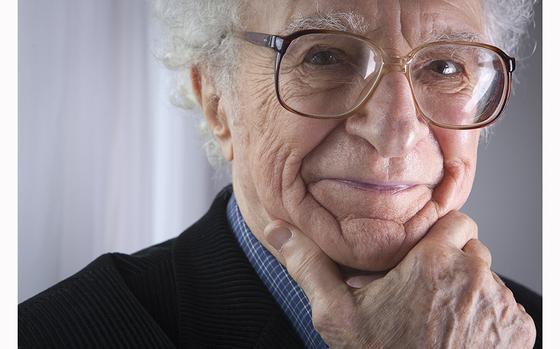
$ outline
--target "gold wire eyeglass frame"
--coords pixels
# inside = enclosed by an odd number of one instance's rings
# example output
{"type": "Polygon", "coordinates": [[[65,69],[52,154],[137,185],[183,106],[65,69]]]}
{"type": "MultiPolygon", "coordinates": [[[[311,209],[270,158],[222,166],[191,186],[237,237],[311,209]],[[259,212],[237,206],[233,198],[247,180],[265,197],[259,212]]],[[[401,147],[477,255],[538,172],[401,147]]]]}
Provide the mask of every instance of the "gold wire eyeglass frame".
{"type": "Polygon", "coordinates": [[[416,111],[427,123],[447,129],[464,130],[481,128],[489,125],[496,121],[504,109],[511,90],[512,74],[515,69],[516,63],[515,58],[511,57],[497,47],[487,44],[468,41],[440,41],[430,42],[417,47],[403,57],[394,57],[387,55],[384,51],[368,38],[349,32],[330,30],[320,30],[310,29],[296,32],[287,36],[283,36],[254,32],[245,32],[241,33],[244,40],[255,45],[273,49],[276,53],[274,78],[275,82],[276,97],[282,107],[291,112],[301,116],[319,119],[342,119],[350,116],[364,105],[373,94],[379,82],[383,76],[391,72],[402,72],[406,77],[411,89],[416,111]],[[298,38],[310,34],[332,34],[348,36],[360,40],[382,54],[382,63],[378,74],[367,93],[352,109],[342,114],[331,116],[324,116],[304,113],[296,110],[287,105],[281,96],[279,84],[280,67],[284,56],[291,43],[298,38]],[[425,48],[434,45],[458,45],[485,48],[497,54],[501,59],[504,70],[505,69],[503,90],[499,104],[491,116],[481,122],[467,125],[459,125],[447,124],[435,121],[427,116],[420,107],[414,92],[409,66],[417,53],[425,48]]]}

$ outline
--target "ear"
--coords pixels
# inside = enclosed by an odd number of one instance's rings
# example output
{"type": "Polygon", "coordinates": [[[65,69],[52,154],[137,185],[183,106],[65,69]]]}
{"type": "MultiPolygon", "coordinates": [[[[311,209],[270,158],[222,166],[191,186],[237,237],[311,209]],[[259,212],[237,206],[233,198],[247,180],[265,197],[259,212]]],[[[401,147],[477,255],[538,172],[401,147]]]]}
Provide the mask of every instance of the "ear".
{"type": "Polygon", "coordinates": [[[227,116],[224,109],[224,103],[222,103],[212,80],[205,76],[199,67],[191,67],[190,72],[193,90],[197,100],[201,107],[206,121],[209,126],[211,131],[221,147],[222,153],[225,159],[229,161],[233,161],[233,147],[230,129],[227,116]]]}

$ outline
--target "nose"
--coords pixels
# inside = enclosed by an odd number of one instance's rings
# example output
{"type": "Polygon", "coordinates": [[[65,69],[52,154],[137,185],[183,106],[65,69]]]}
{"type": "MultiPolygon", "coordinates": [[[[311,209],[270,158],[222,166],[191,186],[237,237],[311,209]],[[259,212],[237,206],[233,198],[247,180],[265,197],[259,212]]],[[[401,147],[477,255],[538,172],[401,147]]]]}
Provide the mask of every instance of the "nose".
{"type": "Polygon", "coordinates": [[[383,76],[371,97],[356,114],[346,120],[346,132],[361,137],[369,142],[383,158],[400,157],[407,155],[424,138],[429,134],[429,126],[417,114],[411,89],[404,74],[394,71],[383,76]]]}

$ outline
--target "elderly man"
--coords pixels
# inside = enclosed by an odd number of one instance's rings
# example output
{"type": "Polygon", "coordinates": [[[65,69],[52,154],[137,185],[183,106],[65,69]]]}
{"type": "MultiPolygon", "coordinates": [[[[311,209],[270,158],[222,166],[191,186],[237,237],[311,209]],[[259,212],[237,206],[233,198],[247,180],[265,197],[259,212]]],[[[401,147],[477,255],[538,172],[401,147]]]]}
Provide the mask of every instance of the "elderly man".
{"type": "Polygon", "coordinates": [[[24,347],[72,347],[309,348],[531,348],[538,341],[536,324],[540,329],[540,296],[491,272],[491,252],[477,239],[476,223],[458,211],[467,199],[473,183],[480,133],[501,114],[509,94],[516,61],[494,44],[511,53],[533,10],[531,1],[465,0],[355,0],[351,1],[317,0],[265,1],[175,0],[158,3],[159,14],[170,31],[170,46],[164,57],[167,64],[190,77],[188,88],[201,108],[207,128],[220,155],[231,164],[233,185],[219,193],[208,213],[179,237],[131,255],[111,254],[102,256],[79,273],[20,305],[20,344],[24,347]]]}

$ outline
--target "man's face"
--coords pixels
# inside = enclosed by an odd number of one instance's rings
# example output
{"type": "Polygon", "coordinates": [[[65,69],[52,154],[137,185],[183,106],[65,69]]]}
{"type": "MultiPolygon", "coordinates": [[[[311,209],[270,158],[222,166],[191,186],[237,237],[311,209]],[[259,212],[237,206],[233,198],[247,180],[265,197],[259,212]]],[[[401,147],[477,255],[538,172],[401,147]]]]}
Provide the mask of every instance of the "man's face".
{"type": "MultiPolygon", "coordinates": [[[[404,74],[395,71],[385,75],[367,103],[352,116],[344,120],[317,120],[296,115],[282,108],[276,98],[273,79],[274,51],[265,48],[245,44],[241,53],[241,65],[238,75],[238,94],[240,107],[235,118],[228,118],[233,152],[233,182],[237,200],[248,225],[259,240],[268,246],[263,237],[264,227],[273,219],[281,219],[297,227],[315,241],[321,249],[340,265],[359,270],[383,271],[395,266],[424,235],[435,221],[451,210],[460,208],[470,192],[475,171],[479,131],[454,131],[429,126],[416,112],[411,90],[404,74]]],[[[275,34],[285,33],[287,25],[296,17],[314,16],[318,9],[323,13],[352,12],[365,18],[368,29],[364,35],[393,56],[403,56],[435,35],[470,32],[479,35],[484,31],[479,0],[417,0],[385,1],[287,0],[282,1],[253,1],[250,8],[254,21],[247,30],[275,34]]]]}

